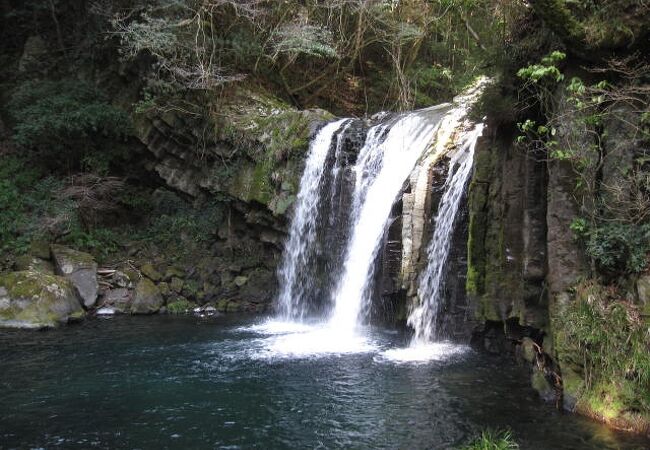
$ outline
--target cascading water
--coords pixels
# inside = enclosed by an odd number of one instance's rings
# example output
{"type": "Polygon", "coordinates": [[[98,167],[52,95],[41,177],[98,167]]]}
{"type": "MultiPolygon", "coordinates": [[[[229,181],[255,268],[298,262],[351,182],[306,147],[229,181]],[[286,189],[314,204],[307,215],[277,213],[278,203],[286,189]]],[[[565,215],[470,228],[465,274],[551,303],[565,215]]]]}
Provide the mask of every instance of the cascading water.
{"type": "MultiPolygon", "coordinates": [[[[301,178],[293,219],[290,226],[289,238],[286,244],[279,272],[281,290],[278,299],[279,315],[285,319],[302,319],[307,311],[305,298],[313,283],[312,277],[305,274],[304,269],[308,266],[313,244],[316,238],[316,227],[319,214],[320,190],[325,168],[325,161],[330,150],[334,136],[349,119],[342,119],[327,124],[320,130],[312,141],[303,174],[301,178]]],[[[342,144],[338,139],[337,144],[342,144]]]]}
{"type": "MultiPolygon", "coordinates": [[[[480,91],[480,86],[459,100],[453,108],[447,104],[403,114],[381,117],[364,133],[364,122],[352,119],[341,119],[323,126],[311,144],[279,273],[281,288],[278,300],[280,322],[270,321],[257,330],[273,335],[271,350],[277,353],[303,355],[368,351],[374,347],[360,327],[368,319],[375,285],[375,271],[386,234],[392,221],[393,206],[416,166],[427,171],[446,154],[451,153],[451,167],[435,223],[435,231],[427,252],[429,263],[421,279],[418,307],[412,309],[409,323],[415,330],[415,342],[427,342],[435,337],[435,325],[443,276],[456,214],[471,168],[475,141],[481,133],[481,124],[465,135],[458,131],[469,126],[466,119],[470,104],[480,91]],[[321,322],[308,324],[303,322],[316,311],[320,311],[321,322]],[[318,302],[320,307],[314,308],[310,303],[318,302]],[[330,309],[321,307],[329,301],[330,309]]],[[[457,350],[444,348],[441,353],[450,354],[457,350]]],[[[437,359],[439,352],[428,357],[437,359]]]]}
{"type": "Polygon", "coordinates": [[[478,138],[482,133],[483,125],[479,124],[462,137],[459,147],[452,156],[442,198],[440,202],[434,224],[435,226],[432,238],[427,248],[427,265],[421,276],[418,291],[419,304],[413,308],[408,318],[408,324],[415,330],[412,345],[419,345],[431,342],[437,335],[438,314],[440,307],[442,290],[444,286],[444,270],[448,257],[456,219],[465,188],[471,172],[475,146],[478,138]]]}
{"type": "Polygon", "coordinates": [[[366,312],[369,302],[369,283],[372,278],[375,258],[388,221],[392,206],[404,183],[418,160],[431,144],[438,124],[446,108],[442,106],[414,112],[397,119],[394,123],[377,125],[370,130],[366,142],[359,155],[357,163],[354,168],[356,179],[353,207],[352,234],[348,244],[343,267],[343,274],[332,296],[335,307],[328,324],[339,333],[353,333],[355,328],[366,312]]]}

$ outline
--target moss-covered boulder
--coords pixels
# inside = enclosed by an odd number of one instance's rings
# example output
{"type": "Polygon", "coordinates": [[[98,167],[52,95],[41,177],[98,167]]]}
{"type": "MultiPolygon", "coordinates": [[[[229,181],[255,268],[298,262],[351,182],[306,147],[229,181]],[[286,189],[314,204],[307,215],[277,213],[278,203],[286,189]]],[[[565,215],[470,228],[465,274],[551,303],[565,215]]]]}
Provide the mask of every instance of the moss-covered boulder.
{"type": "Polygon", "coordinates": [[[98,295],[99,286],[97,276],[97,264],[92,255],[65,247],[60,245],[52,245],[51,250],[57,274],[61,275],[70,280],[75,287],[86,308],[89,308],[95,305],[98,295]]]}
{"type": "Polygon", "coordinates": [[[33,271],[48,274],[54,275],[54,268],[52,264],[48,261],[31,255],[24,255],[19,257],[15,259],[14,267],[16,271],[33,271]]]}
{"type": "Polygon", "coordinates": [[[84,311],[78,298],[73,283],[65,278],[33,271],[20,271],[0,275],[0,327],[19,328],[44,328],[53,327],[84,317],[84,311]]]}
{"type": "Polygon", "coordinates": [[[157,286],[151,281],[143,277],[138,283],[133,294],[133,302],[131,306],[131,314],[152,314],[158,312],[163,305],[163,298],[157,286]]]}
{"type": "Polygon", "coordinates": [[[163,277],[163,275],[150,263],[146,263],[140,267],[140,270],[143,275],[155,282],[156,282],[160,281],[163,277]]]}

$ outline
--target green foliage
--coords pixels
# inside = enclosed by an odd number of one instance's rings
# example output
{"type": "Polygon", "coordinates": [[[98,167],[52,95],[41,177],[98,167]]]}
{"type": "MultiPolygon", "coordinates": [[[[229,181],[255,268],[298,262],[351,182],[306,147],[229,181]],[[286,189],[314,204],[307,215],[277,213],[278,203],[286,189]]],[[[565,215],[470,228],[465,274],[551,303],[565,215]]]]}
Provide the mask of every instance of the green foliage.
{"type": "Polygon", "coordinates": [[[415,104],[418,106],[429,106],[436,103],[435,98],[447,97],[455,91],[454,80],[454,75],[449,68],[439,65],[427,65],[419,63],[415,65],[409,72],[409,77],[413,85],[413,89],[415,93],[415,104]]]}
{"type": "Polygon", "coordinates": [[[25,159],[8,156],[3,156],[0,162],[0,212],[0,253],[21,253],[27,248],[29,241],[26,231],[30,223],[29,208],[36,206],[42,199],[39,191],[36,195],[32,190],[39,177],[39,173],[30,168],[25,168],[30,166],[25,159]]]}
{"type": "Polygon", "coordinates": [[[543,58],[539,64],[533,64],[518,70],[517,76],[523,79],[534,83],[538,83],[543,80],[550,80],[555,82],[559,82],[563,80],[564,76],[560,71],[557,66],[558,63],[566,58],[566,54],[559,51],[554,51],[543,58]]]}
{"type": "Polygon", "coordinates": [[[107,145],[117,140],[126,138],[130,131],[130,119],[125,112],[112,106],[103,95],[87,83],[74,80],[60,81],[32,81],[23,83],[12,94],[7,108],[15,122],[14,131],[14,141],[26,148],[36,150],[43,156],[59,163],[64,162],[69,166],[78,167],[93,165],[93,161],[104,167],[106,162],[100,162],[102,158],[107,159],[100,153],[107,150],[107,145]]]}
{"type": "Polygon", "coordinates": [[[472,440],[470,443],[462,447],[461,450],[505,450],[518,449],[519,445],[515,441],[512,435],[512,432],[508,430],[496,430],[489,429],[482,431],[481,435],[472,440]]]}
{"type": "Polygon", "coordinates": [[[118,37],[123,58],[134,60],[145,55],[155,60],[147,77],[148,82],[163,80],[178,87],[179,96],[185,88],[226,95],[230,83],[253,79],[274,87],[287,100],[304,107],[320,106],[331,109],[329,102],[353,109],[362,101],[367,102],[363,110],[392,107],[410,108],[415,104],[437,103],[452,96],[470,78],[484,74],[486,63],[502,42],[505,17],[519,7],[495,8],[488,2],[478,0],[448,1],[409,0],[404,2],[355,0],[316,2],[293,0],[279,2],[221,0],[217,1],[183,0],[176,1],[152,0],[130,14],[116,14],[111,21],[114,36],[118,37]],[[375,78],[383,80],[382,86],[376,88],[375,78]]]}
{"type": "Polygon", "coordinates": [[[313,25],[293,24],[288,24],[281,27],[274,35],[274,45],[275,57],[280,54],[284,53],[292,55],[297,55],[302,54],[316,57],[331,58],[338,58],[338,52],[334,46],[331,32],[327,29],[320,26],[313,25]]]}
{"type": "Polygon", "coordinates": [[[120,243],[126,242],[126,237],[121,235],[118,231],[113,229],[100,227],[87,230],[83,228],[79,222],[76,221],[71,224],[69,233],[62,237],[61,243],[86,252],[93,254],[99,261],[103,261],[121,249],[120,243]]]}
{"type": "Polygon", "coordinates": [[[593,228],[587,231],[586,252],[595,262],[602,271],[613,273],[637,273],[643,271],[647,265],[647,256],[650,251],[650,224],[630,224],[611,222],[593,228]]]}
{"type": "Polygon", "coordinates": [[[583,218],[575,218],[570,225],[570,229],[579,237],[584,237],[588,235],[588,225],[587,221],[583,218]]]}
{"type": "Polygon", "coordinates": [[[188,312],[192,309],[194,305],[186,299],[182,299],[171,302],[167,305],[167,309],[168,313],[173,314],[184,314],[188,312]]]}
{"type": "Polygon", "coordinates": [[[584,242],[587,255],[592,258],[599,270],[608,274],[626,274],[642,272],[647,266],[650,249],[650,224],[632,224],[616,222],[608,222],[591,226],[584,218],[575,218],[570,227],[577,237],[584,242]]]}
{"type": "Polygon", "coordinates": [[[28,248],[31,240],[38,238],[65,233],[77,218],[74,205],[58,196],[63,186],[61,181],[53,177],[48,176],[44,177],[33,162],[23,156],[4,155],[0,161],[0,252],[11,262],[11,257],[24,253],[28,248]]]}
{"type": "Polygon", "coordinates": [[[616,417],[626,411],[650,415],[650,353],[647,346],[650,341],[650,330],[640,317],[637,307],[619,298],[615,288],[606,288],[593,281],[585,281],[575,289],[576,297],[556,319],[556,342],[558,353],[566,366],[574,368],[583,378],[582,390],[578,393],[580,401],[596,413],[608,419],[616,417]]]}

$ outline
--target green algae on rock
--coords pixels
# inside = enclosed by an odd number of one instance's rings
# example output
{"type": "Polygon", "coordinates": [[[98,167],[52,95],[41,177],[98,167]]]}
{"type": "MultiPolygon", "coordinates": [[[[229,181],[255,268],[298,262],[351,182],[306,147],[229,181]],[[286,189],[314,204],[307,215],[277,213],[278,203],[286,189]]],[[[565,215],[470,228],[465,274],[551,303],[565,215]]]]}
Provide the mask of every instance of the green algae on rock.
{"type": "Polygon", "coordinates": [[[85,314],[72,283],[65,278],[32,271],[19,271],[0,275],[0,327],[17,328],[48,328],[55,327],[73,320],[82,319],[85,314]]]}
{"type": "Polygon", "coordinates": [[[133,295],[133,302],[131,306],[131,314],[152,314],[158,312],[163,305],[164,301],[159,289],[153,282],[148,279],[144,278],[138,282],[133,295]]]}

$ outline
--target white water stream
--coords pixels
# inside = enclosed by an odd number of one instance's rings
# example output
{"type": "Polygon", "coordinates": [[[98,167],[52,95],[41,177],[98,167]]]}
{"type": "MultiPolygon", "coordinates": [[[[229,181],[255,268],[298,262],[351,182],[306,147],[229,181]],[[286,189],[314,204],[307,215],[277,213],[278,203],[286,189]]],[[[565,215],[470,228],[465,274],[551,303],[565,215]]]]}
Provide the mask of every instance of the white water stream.
{"type": "Polygon", "coordinates": [[[478,138],[482,133],[483,125],[479,124],[472,130],[463,135],[458,149],[453,153],[449,165],[449,170],[435,220],[433,236],[427,248],[427,265],[420,278],[418,290],[419,304],[409,313],[408,324],[415,330],[412,346],[420,345],[432,342],[437,336],[438,313],[440,308],[442,289],[444,285],[445,266],[448,259],[455,223],[462,198],[471,172],[475,146],[478,138]]]}
{"type": "Polygon", "coordinates": [[[311,144],[280,269],[279,319],[261,326],[271,333],[270,350],[275,354],[313,355],[320,354],[380,351],[368,336],[365,326],[369,315],[377,257],[389,225],[393,206],[415,166],[426,157],[433,163],[449,153],[451,157],[449,172],[435,222],[433,234],[427,249],[428,264],[420,277],[417,305],[411,310],[408,322],[415,332],[412,345],[405,349],[383,349],[383,359],[399,362],[414,362],[440,359],[466,349],[446,343],[433,343],[444,280],[444,268],[447,261],[455,221],[471,170],[475,144],[484,127],[480,124],[472,127],[466,118],[471,104],[482,87],[483,80],[467,96],[460,98],[454,108],[443,105],[394,116],[370,128],[353,166],[343,167],[341,162],[344,134],[351,125],[351,119],[342,119],[325,125],[318,133],[311,144]],[[314,249],[332,244],[318,241],[317,230],[319,224],[335,225],[334,217],[320,217],[319,206],[328,201],[331,206],[343,170],[347,172],[346,179],[354,178],[353,192],[349,192],[350,211],[338,206],[336,214],[346,214],[345,230],[340,230],[341,239],[346,239],[342,260],[329,262],[335,280],[333,285],[323,287],[329,294],[332,307],[330,314],[319,319],[308,316],[310,297],[314,283],[309,274],[309,264],[313,264],[314,249]],[[325,173],[325,168],[333,158],[331,173],[325,173]],[[325,190],[326,180],[330,181],[330,188],[325,190]]]}
{"type": "MultiPolygon", "coordinates": [[[[303,320],[307,309],[305,296],[312,279],[304,274],[303,270],[309,262],[310,250],[316,238],[316,227],[319,214],[318,210],[321,184],[323,178],[326,159],[332,145],[333,135],[350,119],[343,119],[327,124],[319,131],[311,143],[304,171],[302,175],[293,218],[290,226],[289,235],[283,254],[283,259],[279,269],[280,291],[278,302],[280,316],[286,320],[303,320]]],[[[341,145],[340,138],[336,144],[341,145]]]]}
{"type": "Polygon", "coordinates": [[[369,285],[373,275],[374,262],[387,226],[392,206],[404,183],[418,160],[431,145],[439,122],[445,107],[437,107],[410,113],[400,118],[389,128],[385,138],[380,140],[388,125],[382,124],[374,127],[369,131],[367,140],[359,155],[357,163],[354,168],[356,179],[353,206],[352,234],[347,247],[342,276],[333,292],[334,309],[329,321],[330,326],[337,333],[348,335],[353,334],[358,324],[362,322],[366,314],[370,299],[369,285]]]}

